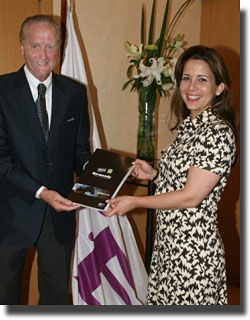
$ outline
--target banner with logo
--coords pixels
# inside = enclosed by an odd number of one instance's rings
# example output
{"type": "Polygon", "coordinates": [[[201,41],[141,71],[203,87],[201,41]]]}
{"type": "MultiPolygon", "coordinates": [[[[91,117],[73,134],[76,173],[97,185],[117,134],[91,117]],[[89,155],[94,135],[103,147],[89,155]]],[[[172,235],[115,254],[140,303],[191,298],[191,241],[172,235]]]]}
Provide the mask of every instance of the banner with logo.
{"type": "MultiPolygon", "coordinates": [[[[73,305],[143,305],[146,299],[146,294],[148,277],[136,243],[132,229],[126,216],[119,217],[115,216],[111,217],[107,217],[100,212],[92,209],[85,208],[77,211],[77,236],[73,260],[72,283],[73,305]]],[[[67,12],[67,35],[64,56],[61,73],[81,82],[87,86],[87,79],[80,48],[75,31],[71,9],[70,0],[67,0],[68,9],[67,12]]],[[[101,147],[94,114],[89,94],[89,111],[91,122],[91,139],[93,150],[101,147]]]]}

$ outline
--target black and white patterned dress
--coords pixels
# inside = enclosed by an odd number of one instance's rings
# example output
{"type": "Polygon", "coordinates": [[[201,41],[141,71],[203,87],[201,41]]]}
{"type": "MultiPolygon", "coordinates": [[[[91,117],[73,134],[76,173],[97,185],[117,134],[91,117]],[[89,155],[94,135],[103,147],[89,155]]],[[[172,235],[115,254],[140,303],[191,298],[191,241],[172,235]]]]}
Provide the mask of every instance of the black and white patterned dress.
{"type": "Polygon", "coordinates": [[[179,125],[177,138],[163,154],[159,166],[159,177],[156,194],[164,193],[182,189],[186,182],[188,170],[192,166],[208,170],[219,175],[221,179],[212,191],[201,203],[198,207],[186,209],[168,210],[157,210],[157,222],[155,243],[152,258],[148,289],[147,304],[170,305],[220,305],[227,304],[226,278],[224,248],[217,226],[217,204],[220,199],[230,173],[231,167],[235,158],[236,147],[233,132],[227,124],[213,115],[209,107],[193,120],[188,117],[179,125]]]}

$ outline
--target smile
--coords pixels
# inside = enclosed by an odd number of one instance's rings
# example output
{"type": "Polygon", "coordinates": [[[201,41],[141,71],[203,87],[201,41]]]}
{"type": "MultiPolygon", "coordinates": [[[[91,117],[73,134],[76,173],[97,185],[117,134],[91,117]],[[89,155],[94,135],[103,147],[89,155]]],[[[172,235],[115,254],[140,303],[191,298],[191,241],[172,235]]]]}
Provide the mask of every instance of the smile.
{"type": "Polygon", "coordinates": [[[44,62],[37,62],[37,65],[42,66],[46,66],[46,63],[44,62]]]}
{"type": "Polygon", "coordinates": [[[198,95],[187,95],[187,99],[192,100],[196,100],[200,98],[200,96],[198,95]]]}

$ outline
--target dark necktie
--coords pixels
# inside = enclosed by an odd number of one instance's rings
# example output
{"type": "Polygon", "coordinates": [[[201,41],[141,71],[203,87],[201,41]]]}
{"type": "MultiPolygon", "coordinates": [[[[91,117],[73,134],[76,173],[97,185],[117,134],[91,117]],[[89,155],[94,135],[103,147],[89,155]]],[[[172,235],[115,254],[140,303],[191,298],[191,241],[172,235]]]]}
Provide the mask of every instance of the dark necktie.
{"type": "Polygon", "coordinates": [[[38,88],[38,97],[36,103],[38,117],[40,121],[44,137],[44,138],[47,144],[49,128],[48,123],[48,117],[46,107],[45,92],[46,94],[46,86],[42,83],[40,83],[37,88],[38,88]]]}

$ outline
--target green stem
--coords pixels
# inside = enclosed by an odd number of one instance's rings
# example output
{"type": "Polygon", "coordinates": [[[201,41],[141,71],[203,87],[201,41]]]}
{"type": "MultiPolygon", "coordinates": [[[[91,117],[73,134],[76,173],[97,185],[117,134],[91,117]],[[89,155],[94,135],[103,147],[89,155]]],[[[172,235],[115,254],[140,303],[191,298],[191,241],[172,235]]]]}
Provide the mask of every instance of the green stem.
{"type": "Polygon", "coordinates": [[[148,45],[152,44],[153,42],[153,36],[154,24],[155,8],[155,0],[154,0],[152,8],[150,23],[149,35],[148,40],[148,45]]]}
{"type": "Polygon", "coordinates": [[[152,163],[154,159],[154,142],[155,135],[154,120],[156,97],[156,91],[154,87],[150,86],[148,87],[143,87],[138,91],[139,97],[139,123],[137,135],[137,157],[152,163]]]}
{"type": "Polygon", "coordinates": [[[167,0],[165,10],[163,19],[162,26],[160,34],[159,43],[159,56],[161,56],[163,52],[162,53],[163,49],[164,37],[165,36],[167,20],[169,8],[169,0],[167,0]]]}
{"type": "Polygon", "coordinates": [[[144,46],[145,44],[144,29],[144,5],[142,5],[142,9],[141,22],[141,42],[144,46]]]}
{"type": "Polygon", "coordinates": [[[183,4],[177,11],[175,15],[171,21],[167,35],[168,36],[170,36],[172,32],[172,31],[174,28],[180,17],[184,11],[185,9],[189,4],[192,0],[186,0],[183,4]]]}

